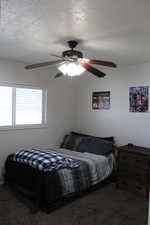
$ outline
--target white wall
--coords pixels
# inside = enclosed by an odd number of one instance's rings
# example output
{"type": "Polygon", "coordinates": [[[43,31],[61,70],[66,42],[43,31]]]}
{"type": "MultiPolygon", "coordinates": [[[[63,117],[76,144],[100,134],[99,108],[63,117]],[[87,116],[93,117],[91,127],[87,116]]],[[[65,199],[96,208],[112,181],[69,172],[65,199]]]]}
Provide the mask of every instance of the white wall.
{"type": "Polygon", "coordinates": [[[136,86],[150,86],[150,64],[143,64],[117,69],[105,69],[107,77],[100,79],[88,74],[84,74],[77,80],[76,85],[76,130],[98,136],[115,136],[116,143],[119,145],[126,144],[130,142],[140,146],[150,147],[150,112],[146,113],[133,113],[129,112],[129,87],[136,86]],[[109,89],[111,92],[111,110],[91,110],[92,92],[95,91],[108,91],[109,89]]]}
{"type": "MultiPolygon", "coordinates": [[[[2,169],[5,160],[8,154],[18,149],[26,147],[35,147],[37,146],[42,147],[46,147],[55,145],[59,144],[64,134],[71,130],[73,126],[73,112],[74,100],[73,89],[71,80],[65,79],[66,78],[52,79],[56,73],[56,69],[52,68],[44,69],[38,69],[30,71],[26,71],[23,64],[2,60],[0,60],[0,82],[30,85],[48,88],[48,127],[41,129],[30,129],[18,130],[4,131],[0,131],[0,174],[2,173],[2,169]]],[[[0,181],[2,179],[0,175],[0,181]]]]}

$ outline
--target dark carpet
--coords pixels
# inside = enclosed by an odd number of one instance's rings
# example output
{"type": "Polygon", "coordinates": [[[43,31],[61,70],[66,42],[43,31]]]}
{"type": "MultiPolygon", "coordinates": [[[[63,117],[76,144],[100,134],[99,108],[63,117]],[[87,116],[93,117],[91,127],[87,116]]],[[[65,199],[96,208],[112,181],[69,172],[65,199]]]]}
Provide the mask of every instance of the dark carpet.
{"type": "Polygon", "coordinates": [[[148,202],[143,198],[131,193],[116,189],[115,185],[111,184],[106,184],[106,185],[84,196],[79,198],[60,208],[48,214],[42,211],[39,211],[33,214],[27,204],[16,197],[16,195],[8,188],[4,186],[0,186],[0,225],[143,225],[147,224],[147,220],[148,202]]]}

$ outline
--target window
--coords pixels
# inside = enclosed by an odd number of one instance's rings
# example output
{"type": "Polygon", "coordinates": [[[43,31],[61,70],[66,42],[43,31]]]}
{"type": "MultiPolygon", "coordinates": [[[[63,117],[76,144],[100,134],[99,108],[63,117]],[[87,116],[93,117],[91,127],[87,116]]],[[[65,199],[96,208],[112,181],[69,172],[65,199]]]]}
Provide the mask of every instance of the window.
{"type": "Polygon", "coordinates": [[[16,128],[21,126],[25,127],[35,125],[42,125],[46,123],[46,90],[44,89],[20,87],[20,86],[11,87],[5,86],[0,86],[0,129],[3,127],[7,127],[16,128]]]}

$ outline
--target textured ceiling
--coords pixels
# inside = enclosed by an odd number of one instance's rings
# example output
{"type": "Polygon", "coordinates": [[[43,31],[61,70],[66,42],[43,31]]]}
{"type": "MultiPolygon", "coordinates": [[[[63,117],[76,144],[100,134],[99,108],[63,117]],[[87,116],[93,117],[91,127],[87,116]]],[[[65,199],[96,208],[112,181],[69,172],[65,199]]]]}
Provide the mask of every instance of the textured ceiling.
{"type": "Polygon", "coordinates": [[[105,60],[111,60],[119,64],[127,65],[148,62],[150,61],[150,50],[149,46],[150,36],[150,0],[68,0],[1,0],[0,29],[0,57],[20,61],[27,63],[34,63],[54,59],[51,54],[59,54],[68,47],[64,43],[71,39],[79,39],[80,43],[77,47],[84,52],[85,57],[95,58],[105,60]]]}

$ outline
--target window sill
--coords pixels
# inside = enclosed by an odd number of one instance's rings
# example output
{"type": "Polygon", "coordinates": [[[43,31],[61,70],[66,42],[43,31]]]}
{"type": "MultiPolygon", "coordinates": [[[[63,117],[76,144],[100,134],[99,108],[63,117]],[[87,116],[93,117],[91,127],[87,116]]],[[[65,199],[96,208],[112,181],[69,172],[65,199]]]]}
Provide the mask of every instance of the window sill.
{"type": "Polygon", "coordinates": [[[46,124],[35,124],[33,125],[17,125],[13,127],[11,126],[1,126],[0,128],[0,132],[3,131],[9,131],[18,130],[33,129],[37,129],[48,128],[48,125],[46,124]]]}

